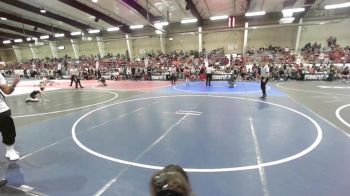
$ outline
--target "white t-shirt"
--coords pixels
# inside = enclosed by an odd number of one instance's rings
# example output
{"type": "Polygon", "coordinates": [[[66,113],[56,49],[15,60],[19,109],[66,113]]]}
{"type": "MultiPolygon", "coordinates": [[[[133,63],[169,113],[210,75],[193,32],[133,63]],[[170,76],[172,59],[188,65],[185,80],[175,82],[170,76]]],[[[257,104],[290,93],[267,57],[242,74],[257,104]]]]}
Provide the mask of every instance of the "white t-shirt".
{"type": "Polygon", "coordinates": [[[262,70],[261,75],[261,76],[265,78],[268,77],[269,77],[269,67],[266,65],[265,65],[262,70]]]}
{"type": "Polygon", "coordinates": [[[207,67],[206,70],[207,75],[208,74],[212,74],[213,70],[213,68],[211,67],[207,67]]]}
{"type": "Polygon", "coordinates": [[[171,73],[175,75],[177,74],[177,70],[176,67],[172,67],[174,68],[171,68],[171,73]]]}
{"type": "Polygon", "coordinates": [[[72,75],[79,76],[79,70],[76,68],[74,68],[72,74],[72,75]]]}
{"type": "MultiPolygon", "coordinates": [[[[1,113],[5,111],[9,110],[9,108],[5,102],[4,101],[2,96],[1,95],[0,102],[0,113],[1,113]]],[[[0,85],[7,85],[6,81],[2,74],[0,74],[0,85]]]]}

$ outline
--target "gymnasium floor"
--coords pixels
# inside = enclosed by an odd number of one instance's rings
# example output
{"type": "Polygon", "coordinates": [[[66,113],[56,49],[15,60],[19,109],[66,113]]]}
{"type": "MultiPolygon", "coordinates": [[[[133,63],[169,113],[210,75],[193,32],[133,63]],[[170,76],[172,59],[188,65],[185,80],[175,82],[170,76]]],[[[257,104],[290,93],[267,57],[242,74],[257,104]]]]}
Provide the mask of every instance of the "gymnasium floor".
{"type": "Polygon", "coordinates": [[[85,89],[76,89],[68,86],[68,81],[60,81],[46,91],[47,97],[44,102],[26,104],[24,101],[28,92],[32,90],[33,81],[22,81],[14,96],[7,97],[7,103],[11,106],[17,129],[16,147],[23,157],[19,161],[10,162],[4,158],[4,149],[0,148],[1,176],[7,177],[9,187],[0,189],[0,195],[12,195],[13,187],[28,191],[19,195],[29,195],[33,194],[62,196],[99,195],[149,196],[149,180],[155,170],[172,163],[180,164],[189,174],[195,195],[202,196],[317,196],[350,196],[350,155],[350,107],[349,103],[350,91],[349,83],[329,82],[269,82],[268,98],[262,100],[258,98],[261,94],[259,83],[249,82],[239,82],[236,88],[228,88],[226,82],[213,82],[212,87],[206,87],[204,82],[194,82],[189,84],[179,83],[175,86],[169,86],[169,82],[151,81],[128,81],[118,82],[108,81],[109,87],[97,87],[97,81],[82,81],[85,89]]]}

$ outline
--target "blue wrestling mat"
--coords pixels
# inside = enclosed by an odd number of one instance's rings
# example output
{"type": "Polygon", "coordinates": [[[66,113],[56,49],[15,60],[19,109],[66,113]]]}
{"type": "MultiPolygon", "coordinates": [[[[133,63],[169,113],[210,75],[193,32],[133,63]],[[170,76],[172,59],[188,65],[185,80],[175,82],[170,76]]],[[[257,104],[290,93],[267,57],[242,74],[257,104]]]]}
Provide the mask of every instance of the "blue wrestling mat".
{"type": "MultiPolygon", "coordinates": [[[[260,82],[237,82],[235,87],[234,88],[230,88],[228,82],[226,81],[213,81],[212,83],[211,81],[211,86],[206,86],[205,82],[191,82],[187,84],[185,83],[178,84],[172,87],[172,89],[179,92],[196,93],[203,93],[224,94],[248,94],[246,93],[255,94],[261,94],[260,82]]],[[[277,89],[272,87],[268,85],[267,88],[267,94],[277,96],[281,96],[285,95],[285,94],[277,89]]]]}

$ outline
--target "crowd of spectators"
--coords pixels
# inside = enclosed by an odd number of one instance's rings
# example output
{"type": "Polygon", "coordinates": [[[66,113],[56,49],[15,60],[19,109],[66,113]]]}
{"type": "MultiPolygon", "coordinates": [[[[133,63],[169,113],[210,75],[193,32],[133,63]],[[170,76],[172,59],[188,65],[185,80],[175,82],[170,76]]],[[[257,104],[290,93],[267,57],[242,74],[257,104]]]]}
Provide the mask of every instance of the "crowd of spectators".
{"type": "Polygon", "coordinates": [[[288,48],[284,48],[277,46],[267,45],[258,49],[251,48],[247,48],[245,55],[225,55],[224,48],[220,48],[209,51],[204,50],[200,51],[193,50],[187,51],[174,51],[164,54],[157,51],[147,51],[143,57],[131,61],[127,52],[124,54],[108,54],[103,57],[98,55],[80,56],[78,59],[67,56],[56,58],[32,59],[20,64],[7,65],[2,71],[4,75],[10,75],[16,70],[21,70],[22,77],[39,79],[46,75],[49,78],[70,78],[70,69],[77,67],[79,71],[80,77],[87,80],[104,78],[117,80],[126,79],[140,80],[165,79],[170,79],[170,74],[171,68],[175,66],[178,78],[184,78],[183,74],[184,70],[189,70],[191,75],[191,80],[204,80],[205,68],[210,64],[214,69],[214,74],[227,74],[234,73],[242,80],[258,80],[261,67],[266,64],[269,64],[271,72],[272,78],[277,80],[282,79],[301,79],[303,74],[332,73],[335,78],[341,78],[344,73],[347,73],[348,67],[344,66],[334,66],[332,62],[335,62],[331,55],[326,54],[342,51],[343,58],[349,59],[349,47],[341,48],[336,42],[336,37],[331,37],[327,40],[329,45],[323,49],[319,43],[308,43],[303,47],[301,55],[297,56],[288,48]],[[323,59],[318,66],[315,62],[311,64],[305,62],[309,54],[321,56],[324,55],[323,59]],[[162,77],[151,77],[153,76],[164,76],[162,77]]]}
{"type": "Polygon", "coordinates": [[[308,43],[302,48],[302,55],[305,60],[305,61],[309,61],[311,63],[328,64],[331,62],[338,63],[350,63],[350,47],[348,46],[343,47],[338,44],[337,41],[336,37],[334,37],[330,36],[326,41],[327,41],[327,46],[323,47],[320,43],[315,42],[314,44],[308,43]]]}

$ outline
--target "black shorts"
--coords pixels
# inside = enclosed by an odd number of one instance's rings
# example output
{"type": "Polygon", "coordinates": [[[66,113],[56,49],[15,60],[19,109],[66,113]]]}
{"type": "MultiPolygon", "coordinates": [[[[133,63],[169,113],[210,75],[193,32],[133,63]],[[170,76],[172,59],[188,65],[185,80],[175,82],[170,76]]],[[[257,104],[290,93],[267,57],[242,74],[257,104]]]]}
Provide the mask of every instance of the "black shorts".
{"type": "Polygon", "coordinates": [[[10,109],[6,111],[0,113],[0,118],[3,118],[11,116],[11,110],[10,109]]]}
{"type": "Polygon", "coordinates": [[[35,99],[38,93],[39,92],[33,91],[34,92],[30,93],[30,97],[34,99],[35,99]]]}

